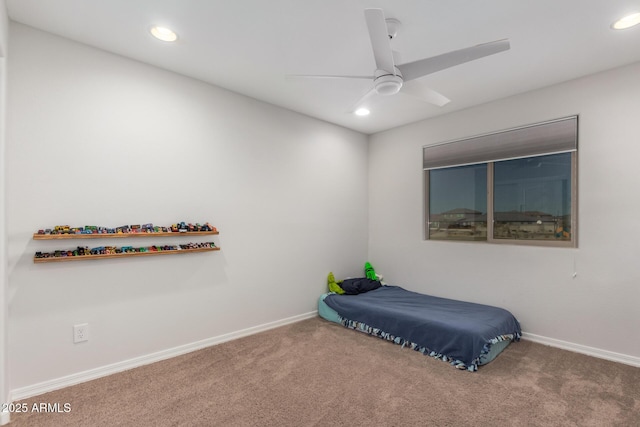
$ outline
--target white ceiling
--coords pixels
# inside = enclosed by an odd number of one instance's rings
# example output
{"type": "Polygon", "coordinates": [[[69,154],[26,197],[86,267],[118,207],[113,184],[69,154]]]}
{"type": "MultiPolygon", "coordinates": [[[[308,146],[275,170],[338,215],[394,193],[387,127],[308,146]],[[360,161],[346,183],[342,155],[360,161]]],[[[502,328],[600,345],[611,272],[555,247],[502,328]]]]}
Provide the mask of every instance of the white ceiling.
{"type": "Polygon", "coordinates": [[[7,0],[8,13],[12,20],[83,43],[204,81],[273,104],[368,134],[377,132],[600,71],[640,61],[640,26],[621,31],[614,31],[609,28],[614,20],[632,11],[640,11],[640,0],[239,0],[7,0]],[[436,107],[401,94],[378,98],[369,117],[357,117],[348,111],[371,86],[369,81],[286,78],[292,74],[372,75],[376,68],[363,12],[364,8],[383,8],[386,17],[401,20],[399,34],[390,42],[404,63],[507,37],[512,45],[510,50],[423,77],[419,80],[452,100],[445,107],[436,107]],[[148,32],[151,25],[163,25],[174,29],[180,37],[175,44],[167,44],[153,39],[148,32]]]}

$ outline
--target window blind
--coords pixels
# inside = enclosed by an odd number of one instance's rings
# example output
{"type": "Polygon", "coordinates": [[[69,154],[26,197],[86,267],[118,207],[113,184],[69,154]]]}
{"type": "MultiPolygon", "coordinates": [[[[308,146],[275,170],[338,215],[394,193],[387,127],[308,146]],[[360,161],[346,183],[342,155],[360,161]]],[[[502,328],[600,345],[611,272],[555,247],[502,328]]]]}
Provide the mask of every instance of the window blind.
{"type": "Polygon", "coordinates": [[[425,170],[439,168],[465,165],[564,152],[577,151],[577,115],[551,121],[479,136],[423,147],[423,166],[425,170]]]}

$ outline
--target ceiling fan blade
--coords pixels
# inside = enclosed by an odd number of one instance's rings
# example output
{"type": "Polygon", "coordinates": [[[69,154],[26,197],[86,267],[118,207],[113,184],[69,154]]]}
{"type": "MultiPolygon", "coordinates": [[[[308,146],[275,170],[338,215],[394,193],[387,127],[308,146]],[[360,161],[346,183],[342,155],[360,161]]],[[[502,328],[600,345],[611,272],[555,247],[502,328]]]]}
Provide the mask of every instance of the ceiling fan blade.
{"type": "Polygon", "coordinates": [[[284,77],[288,79],[303,78],[329,79],[360,79],[373,80],[375,76],[361,76],[339,75],[287,75],[284,77]]]}
{"type": "Polygon", "coordinates": [[[392,54],[394,62],[394,64],[402,63],[402,54],[399,52],[395,50],[392,50],[392,54]]]}
{"type": "Polygon", "coordinates": [[[474,46],[454,51],[428,58],[397,66],[402,74],[404,81],[412,80],[435,72],[501,52],[510,49],[510,44],[508,39],[504,39],[474,46]]]}
{"type": "Polygon", "coordinates": [[[438,92],[428,87],[418,80],[414,80],[403,84],[402,93],[406,94],[419,99],[436,106],[441,107],[449,103],[450,100],[438,92]]]}
{"type": "Polygon", "coordinates": [[[364,9],[365,17],[373,50],[375,60],[377,69],[383,70],[395,74],[395,70],[393,57],[387,26],[382,9],[364,9]]]}

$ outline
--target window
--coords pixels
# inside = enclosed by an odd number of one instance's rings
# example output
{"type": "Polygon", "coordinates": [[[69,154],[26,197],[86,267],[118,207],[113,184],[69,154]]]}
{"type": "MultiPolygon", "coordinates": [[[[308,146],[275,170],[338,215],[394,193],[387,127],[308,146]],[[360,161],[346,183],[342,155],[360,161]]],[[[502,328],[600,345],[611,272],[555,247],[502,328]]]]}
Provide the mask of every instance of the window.
{"type": "Polygon", "coordinates": [[[510,243],[576,247],[576,200],[577,116],[549,122],[437,145],[424,147],[426,239],[437,240],[486,241],[496,243],[510,243]]]}
{"type": "Polygon", "coordinates": [[[429,206],[430,206],[429,238],[441,240],[486,240],[487,232],[487,164],[472,165],[439,169],[430,172],[429,206]]]}

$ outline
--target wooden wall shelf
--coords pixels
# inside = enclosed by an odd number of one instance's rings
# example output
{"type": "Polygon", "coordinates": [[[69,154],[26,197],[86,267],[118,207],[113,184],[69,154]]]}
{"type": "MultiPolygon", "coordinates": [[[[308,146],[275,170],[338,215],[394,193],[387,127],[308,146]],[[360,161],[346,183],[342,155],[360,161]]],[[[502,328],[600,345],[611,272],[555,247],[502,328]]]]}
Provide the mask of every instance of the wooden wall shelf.
{"type": "Polygon", "coordinates": [[[43,234],[33,233],[33,240],[57,240],[80,239],[120,238],[135,237],[182,237],[189,236],[212,235],[218,235],[219,231],[194,231],[190,232],[164,232],[142,233],[123,233],[101,234],[43,234]]]}
{"type": "MultiPolygon", "coordinates": [[[[202,248],[156,251],[138,252],[111,254],[85,255],[73,256],[58,257],[38,258],[34,257],[34,263],[64,262],[73,261],[80,261],[95,260],[111,258],[119,258],[144,256],[167,255],[193,253],[200,252],[217,251],[221,249],[218,247],[211,247],[207,248],[202,248]]],[[[200,233],[217,234],[213,232],[202,232],[200,233]]],[[[180,234],[178,233],[165,233],[168,234],[180,234]]],[[[190,234],[195,234],[198,232],[187,233],[190,234]]],[[[150,234],[160,234],[158,233],[147,233],[150,234]]]]}

